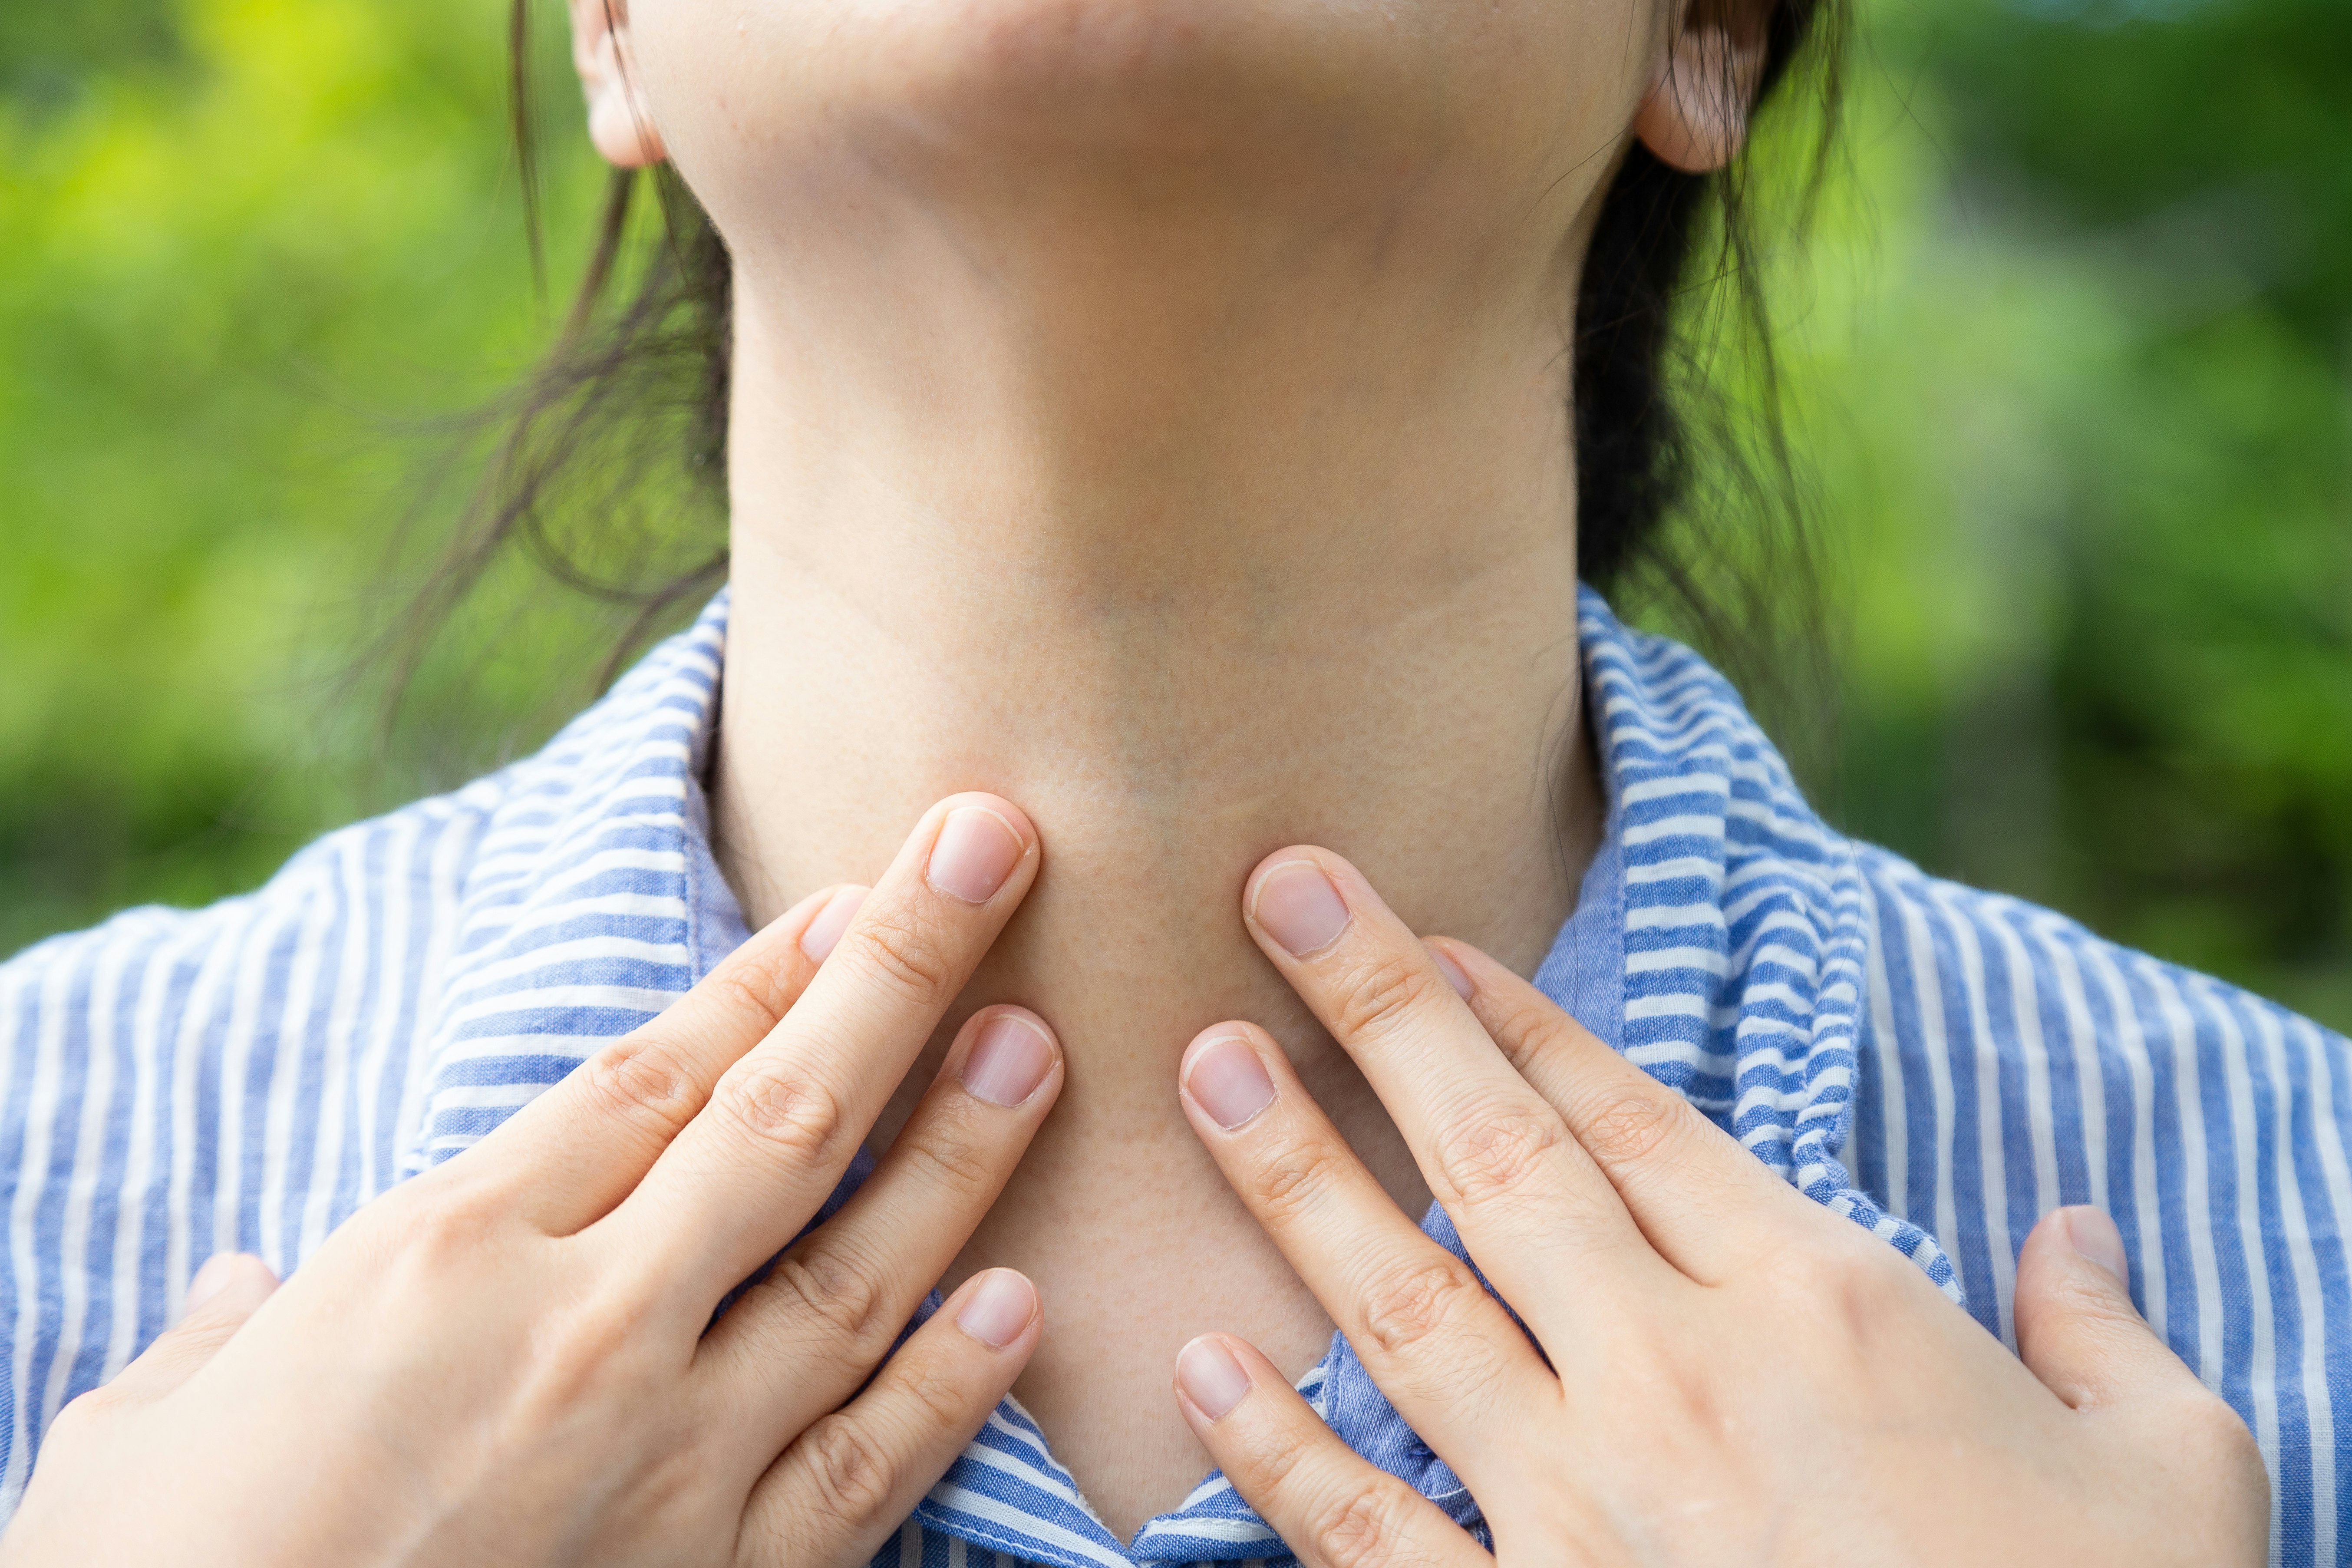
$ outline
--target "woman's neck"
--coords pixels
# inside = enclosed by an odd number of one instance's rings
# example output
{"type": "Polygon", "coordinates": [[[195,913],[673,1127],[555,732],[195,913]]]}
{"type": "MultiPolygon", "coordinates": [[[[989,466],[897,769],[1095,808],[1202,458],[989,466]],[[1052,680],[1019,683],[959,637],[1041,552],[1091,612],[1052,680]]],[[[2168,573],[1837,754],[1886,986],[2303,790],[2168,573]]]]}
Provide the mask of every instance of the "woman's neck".
{"type": "Polygon", "coordinates": [[[1020,1389],[1105,1517],[1122,1531],[1182,1497],[1201,1462],[1164,1390],[1172,1352],[1193,1331],[1228,1327],[1305,1370],[1329,1330],[1226,1193],[1176,1109],[1174,1065],[1193,1033],[1227,1016],[1263,1021],[1401,1202],[1427,1196],[1377,1101],[1243,935],[1237,894],[1255,860],[1287,842],[1314,841],[1352,857],[1415,929],[1464,937],[1528,970],[1568,911],[1602,817],[1579,708],[1571,467],[1559,327],[1468,304],[1470,279],[1301,247],[1277,267],[1265,247],[1144,225],[1088,245],[1019,253],[946,224],[869,250],[882,303],[860,310],[814,297],[828,269],[739,267],[732,436],[733,595],[714,792],[720,858],[755,924],[824,882],[872,879],[922,807],[952,790],[997,790],[1031,813],[1045,845],[1043,877],[914,1076],[923,1080],[964,1011],[1000,999],[1034,1005],[1064,1037],[1068,1086],[1043,1136],[959,1268],[1010,1261],[1038,1279],[1049,1308],[1045,1346],[1020,1389]],[[891,278],[913,247],[926,276],[891,278]]]}

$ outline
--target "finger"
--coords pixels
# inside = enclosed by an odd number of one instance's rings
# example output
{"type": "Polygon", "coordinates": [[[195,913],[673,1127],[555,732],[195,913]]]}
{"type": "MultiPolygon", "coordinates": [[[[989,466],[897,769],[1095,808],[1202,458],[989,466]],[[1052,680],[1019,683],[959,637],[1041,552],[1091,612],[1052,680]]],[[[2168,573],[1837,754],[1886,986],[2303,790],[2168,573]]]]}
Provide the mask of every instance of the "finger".
{"type": "Polygon", "coordinates": [[[1184,1418],[1238,1492],[1281,1537],[1284,1544],[1312,1568],[1344,1568],[1360,1564],[1490,1565],[1492,1561],[1469,1535],[1405,1482],[1380,1469],[1349,1448],[1255,1349],[1233,1337],[1215,1333],[1191,1341],[1178,1357],[1174,1388],[1184,1418]]]}
{"type": "Polygon", "coordinates": [[[1469,1478],[1484,1468],[1497,1432],[1524,1430],[1559,1394],[1559,1383],[1467,1265],[1435,1243],[1397,1208],[1308,1095],[1271,1038],[1252,1025],[1216,1025],[1190,1045],[1180,1068],[1182,1109],[1231,1185],[1357,1351],[1374,1380],[1408,1422],[1469,1478]]]}
{"type": "Polygon", "coordinates": [[[878,1167],[840,1213],[799,1242],[727,1311],[698,1352],[698,1376],[716,1419],[734,1430],[774,1426],[771,1453],[866,1379],[991,1206],[1059,1093],[1065,1067],[1051,1029],[1026,1009],[993,1006],[966,1022],[931,1088],[878,1167]]]}
{"type": "Polygon", "coordinates": [[[113,1381],[118,1392],[142,1398],[159,1398],[178,1387],[211,1359],[278,1286],[278,1277],[261,1258],[248,1254],[219,1254],[207,1260],[192,1279],[181,1321],[160,1336],[113,1381]]]}
{"type": "Polygon", "coordinates": [[[722,1073],[767,1035],[790,1009],[861,904],[866,889],[853,886],[821,889],[755,934],[658,1017],[594,1054],[472,1149],[450,1179],[511,1184],[520,1215],[551,1235],[572,1235],[603,1217],[635,1187],[666,1147],[703,1107],[722,1073]]]}
{"type": "Polygon", "coordinates": [[[2119,1461],[2180,1477],[2182,1483],[2221,1487],[2210,1494],[2231,1500],[2197,1521],[2198,1540],[2183,1542],[2181,1562],[2261,1562],[2270,1526],[2269,1479],[2259,1447],[2241,1415],[2197,1378],[2137,1311],[2128,1291],[2129,1260],[2114,1221],[2093,1205],[2054,1210],[2037,1224],[2020,1254],[2014,1304],[2020,1359],[2060,1400],[2125,1442],[2127,1454],[2119,1461]]]}
{"type": "Polygon", "coordinates": [[[993,1268],[969,1280],[892,1358],[867,1390],[842,1410],[814,1422],[786,1448],[755,1487],[745,1510],[738,1562],[761,1568],[866,1563],[979,1431],[1034,1352],[1043,1327],[1035,1288],[1017,1271],[993,1268]]]}
{"type": "Polygon", "coordinates": [[[1683,1096],[1612,1050],[1528,982],[1467,943],[1434,937],[1426,943],[1508,1063],[1549,1103],[1615,1189],[1652,1247],[1681,1271],[1703,1284],[1715,1284],[1786,1246],[1793,1235],[1824,1213],[1696,1110],[1683,1096]]]}
{"type": "Polygon", "coordinates": [[[1635,1289],[1666,1273],[1610,1184],[1549,1104],[1507,1061],[1423,946],[1345,859],[1316,847],[1294,847],[1262,861],[1244,891],[1245,920],[1259,945],[1367,1076],[1480,1267],[1546,1342],[1575,1331],[1569,1281],[1598,1275],[1635,1289]]]}
{"type": "Polygon", "coordinates": [[[2129,1267],[2120,1234],[2112,1219],[2095,1207],[2082,1205],[2054,1210],[2035,1226],[2019,1257],[2014,1308],[2019,1355],[2038,1378],[2071,1408],[2087,1409],[2168,1395],[2206,1394],[2205,1387],[2140,1316],[2127,1291],[2129,1267]]]}
{"type": "Polygon", "coordinates": [[[887,1099],[902,1079],[980,959],[1034,881],[1040,858],[1038,840],[1024,814],[999,796],[968,794],[931,807],[782,1022],[722,1075],[707,1104],[660,1155],[635,1191],[598,1227],[618,1253],[673,1282],[704,1311],[793,1238],[832,1191],[887,1099]]]}

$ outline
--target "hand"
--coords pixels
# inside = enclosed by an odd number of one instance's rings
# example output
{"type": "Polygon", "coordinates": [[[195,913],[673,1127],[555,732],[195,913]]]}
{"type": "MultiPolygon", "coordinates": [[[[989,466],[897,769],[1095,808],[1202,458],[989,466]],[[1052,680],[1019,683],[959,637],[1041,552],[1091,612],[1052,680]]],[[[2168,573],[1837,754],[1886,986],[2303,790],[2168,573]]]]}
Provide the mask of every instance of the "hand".
{"type": "MultiPolygon", "coordinates": [[[[1273,1040],[1249,1024],[1218,1025],[1191,1045],[1181,1068],[1184,1110],[1231,1183],[1340,1327],[1393,1405],[1470,1489],[1505,1564],[2259,1564],[2266,1559],[2267,1482],[2249,1431],[2146,1327],[2123,1288],[2121,1238],[2095,1209],[2059,1210],[2036,1227],[2020,1259],[2015,1302],[2021,1364],[1884,1243],[1799,1194],[1672,1092],[1612,1052],[1523,980],[1463,943],[1417,942],[1349,865],[1323,850],[1297,847],[1269,858],[1244,891],[1248,929],[1381,1094],[1477,1266],[1528,1329],[1523,1332],[1468,1268],[1396,1209],[1307,1096],[1273,1040]]],[[[1213,1334],[1185,1347],[1176,1378],[1182,1412],[1239,1491],[1310,1565],[1476,1564],[1487,1556],[1432,1503],[1348,1450],[1255,1349],[1213,1334]]]]}
{"type": "Polygon", "coordinates": [[[928,1094],[878,1169],[835,1217],[793,1241],[835,1189],[877,1113],[1037,873],[1041,848],[1024,815],[995,796],[968,795],[933,807],[872,894],[847,888],[814,896],[760,933],[662,1016],[600,1053],[465,1154],[381,1196],[346,1224],[280,1289],[257,1259],[214,1259],[184,1319],[110,1384],[70,1404],[55,1423],[0,1559],[7,1564],[730,1563],[863,1565],[977,1431],[1035,1348],[1042,1321],[1034,1288],[1010,1269],[976,1276],[895,1353],[892,1344],[995,1196],[1061,1088],[1063,1061],[1049,1030],[1021,1008],[986,1008],[968,1021],[928,1094]],[[790,1243],[782,1259],[712,1324],[720,1300],[790,1243]]]}

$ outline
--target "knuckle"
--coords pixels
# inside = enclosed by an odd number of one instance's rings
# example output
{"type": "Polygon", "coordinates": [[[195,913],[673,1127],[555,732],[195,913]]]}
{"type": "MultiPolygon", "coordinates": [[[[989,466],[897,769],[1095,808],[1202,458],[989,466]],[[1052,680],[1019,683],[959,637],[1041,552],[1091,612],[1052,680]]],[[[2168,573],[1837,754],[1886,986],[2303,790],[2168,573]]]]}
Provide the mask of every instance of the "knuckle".
{"type": "Polygon", "coordinates": [[[539,1337],[526,1383],[532,1404],[538,1410],[568,1413],[595,1402],[596,1391],[629,1382],[643,1340],[640,1315],[602,1300],[587,1303],[564,1315],[558,1328],[539,1337]]]}
{"type": "Polygon", "coordinates": [[[1367,1333],[1385,1356],[1393,1358],[1407,1354],[1433,1338],[1457,1318],[1481,1291],[1474,1277],[1449,1257],[1443,1261],[1415,1262],[1375,1275],[1363,1292],[1363,1313],[1367,1333]]]}
{"type": "Polygon", "coordinates": [[[908,910],[880,911],[864,921],[856,933],[865,966],[911,999],[927,1004],[939,999],[956,987],[955,970],[948,956],[945,934],[938,925],[908,910]]]}
{"type": "Polygon", "coordinates": [[[1587,1101],[1576,1135],[1596,1162],[1605,1166],[1625,1166],[1653,1156],[1680,1129],[1686,1106],[1679,1098],[1634,1085],[1616,1085],[1596,1093],[1587,1101]]]}
{"type": "Polygon", "coordinates": [[[1295,1222],[1304,1212],[1315,1206],[1330,1189],[1346,1162],[1339,1146],[1321,1138],[1308,1138],[1273,1152],[1250,1175],[1245,1196],[1267,1226],[1280,1227],[1295,1222]]]}
{"type": "Polygon", "coordinates": [[[1434,998],[1434,988],[1453,992],[1421,954],[1398,952],[1376,954],[1362,961],[1345,978],[1339,990],[1336,1021],[1341,1039],[1377,1038],[1398,1028],[1434,998]]]}
{"type": "Polygon", "coordinates": [[[814,1162],[827,1152],[843,1131],[844,1119],[839,1098],[823,1082],[793,1071],[782,1062],[760,1063],[723,1082],[718,1098],[720,1109],[745,1131],[761,1142],[776,1144],[787,1152],[814,1162]]]}
{"type": "Polygon", "coordinates": [[[847,1342],[862,1366],[869,1364],[895,1336],[898,1325],[886,1320],[882,1288],[871,1270],[831,1246],[810,1245],[779,1260],[766,1285],[797,1305],[847,1342]]]}
{"type": "Polygon", "coordinates": [[[432,1195],[429,1200],[386,1209],[385,1216],[395,1227],[387,1240],[412,1265],[433,1270],[471,1259],[494,1244],[509,1222],[506,1208],[483,1192],[457,1184],[432,1195]]]}
{"type": "Polygon", "coordinates": [[[929,1184],[959,1204],[981,1201],[995,1191],[1000,1176],[1000,1165],[987,1140],[979,1133],[967,1111],[946,1110],[900,1139],[909,1156],[929,1179],[929,1184]]]}
{"type": "Polygon", "coordinates": [[[1286,1500],[1301,1488],[1298,1473],[1313,1453],[1312,1444],[1297,1431],[1285,1428],[1253,1436],[1243,1434],[1241,1449],[1230,1458],[1223,1468],[1259,1496],[1286,1500]]]}
{"type": "Polygon", "coordinates": [[[1543,1017],[1530,1009],[1514,1006],[1506,1016],[1487,1026],[1490,1036],[1513,1069],[1525,1077],[1535,1063],[1554,1052],[1566,1042],[1566,1032],[1556,1020],[1543,1017]]]}
{"type": "Polygon", "coordinates": [[[1394,1500],[1388,1488],[1377,1482],[1363,1482],[1336,1490],[1312,1506],[1307,1516],[1308,1534],[1329,1568],[1374,1568],[1398,1561],[1398,1531],[1394,1500]]]}
{"type": "Polygon", "coordinates": [[[108,1416],[122,1406],[124,1396],[108,1385],[84,1392],[63,1405],[50,1420],[47,1441],[53,1445],[61,1440],[71,1440],[74,1435],[103,1424],[108,1416]]]}
{"type": "Polygon", "coordinates": [[[793,995],[786,967],[792,961],[789,951],[771,953],[764,951],[747,953],[721,965],[702,983],[728,1011],[753,1021],[763,1034],[788,1014],[793,995]]]}
{"type": "Polygon", "coordinates": [[[817,1510],[855,1532],[879,1521],[893,1491],[893,1472],[886,1453],[846,1415],[836,1414],[823,1418],[807,1429],[801,1439],[806,1472],[815,1495],[813,1500],[817,1510]]]}
{"type": "Polygon", "coordinates": [[[675,1137],[699,1109],[699,1097],[692,1079],[673,1052],[656,1041],[631,1036],[601,1049],[585,1060],[579,1070],[580,1086],[595,1110],[604,1116],[635,1123],[666,1139],[675,1137]]]}
{"type": "Polygon", "coordinates": [[[1461,1202],[1475,1205],[1519,1191],[1567,1137],[1565,1125],[1550,1113],[1514,1107],[1493,1113],[1468,1116],[1440,1136],[1433,1155],[1440,1175],[1461,1202]]]}
{"type": "Polygon", "coordinates": [[[2042,1310],[2077,1325],[2077,1331],[2096,1336],[2102,1342],[2123,1345],[2148,1331],[2126,1299],[2119,1300],[2113,1289],[2084,1271],[2070,1271],[2045,1286],[2042,1310]]]}
{"type": "MultiPolygon", "coordinates": [[[[1834,1342],[1847,1346],[1854,1356],[1864,1357],[1886,1342],[1891,1325],[1904,1323],[1916,1303],[1910,1289],[1915,1273],[1892,1248],[1860,1247],[1844,1237],[1825,1247],[1796,1247],[1775,1248],[1759,1261],[1764,1285],[1778,1310],[1797,1317],[1818,1317],[1837,1327],[1834,1342]]],[[[1868,1238],[1855,1226],[1857,1237],[1868,1238]]]]}
{"type": "Polygon", "coordinates": [[[973,1401],[971,1393],[949,1367],[928,1359],[900,1357],[911,1363],[894,1371],[897,1386],[928,1426],[933,1430],[958,1427],[968,1419],[973,1401]]]}

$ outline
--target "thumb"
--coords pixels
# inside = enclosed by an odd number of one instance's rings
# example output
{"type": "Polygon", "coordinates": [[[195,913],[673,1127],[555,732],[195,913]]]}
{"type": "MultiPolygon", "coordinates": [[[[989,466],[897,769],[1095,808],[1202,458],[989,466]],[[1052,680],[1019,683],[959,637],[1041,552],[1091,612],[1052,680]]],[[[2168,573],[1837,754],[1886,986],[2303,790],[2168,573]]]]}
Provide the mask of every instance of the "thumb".
{"type": "Polygon", "coordinates": [[[2127,1290],[2128,1264],[2121,1235],[2112,1219],[2095,1206],[2081,1205],[2053,1210],[2035,1226],[2020,1255],[2013,1308],[2020,1355],[2031,1371],[2068,1405],[2079,1409],[2119,1404],[2154,1393],[2171,1393],[2202,1385],[2138,1313],[2127,1290]]]}
{"type": "Polygon", "coordinates": [[[2120,1235],[2112,1219],[2093,1206],[2054,1210],[2037,1225],[2021,1253],[2014,1305],[2020,1353],[2026,1364],[2054,1394],[2079,1413],[2116,1412],[2109,1434],[2126,1439],[2126,1462],[2139,1467],[2147,1485],[2191,1500],[2177,1562],[2255,1563],[2264,1562],[2270,1529],[2270,1479],[2253,1436],[2238,1412],[2205,1386],[2138,1314],[2127,1291],[2128,1264],[2120,1235]]]}
{"type": "Polygon", "coordinates": [[[175,1389],[212,1358],[279,1285],[278,1278],[262,1259],[250,1254],[219,1254],[202,1266],[191,1281],[181,1322],[162,1335],[126,1368],[117,1383],[124,1391],[146,1398],[159,1398],[175,1389]]]}

